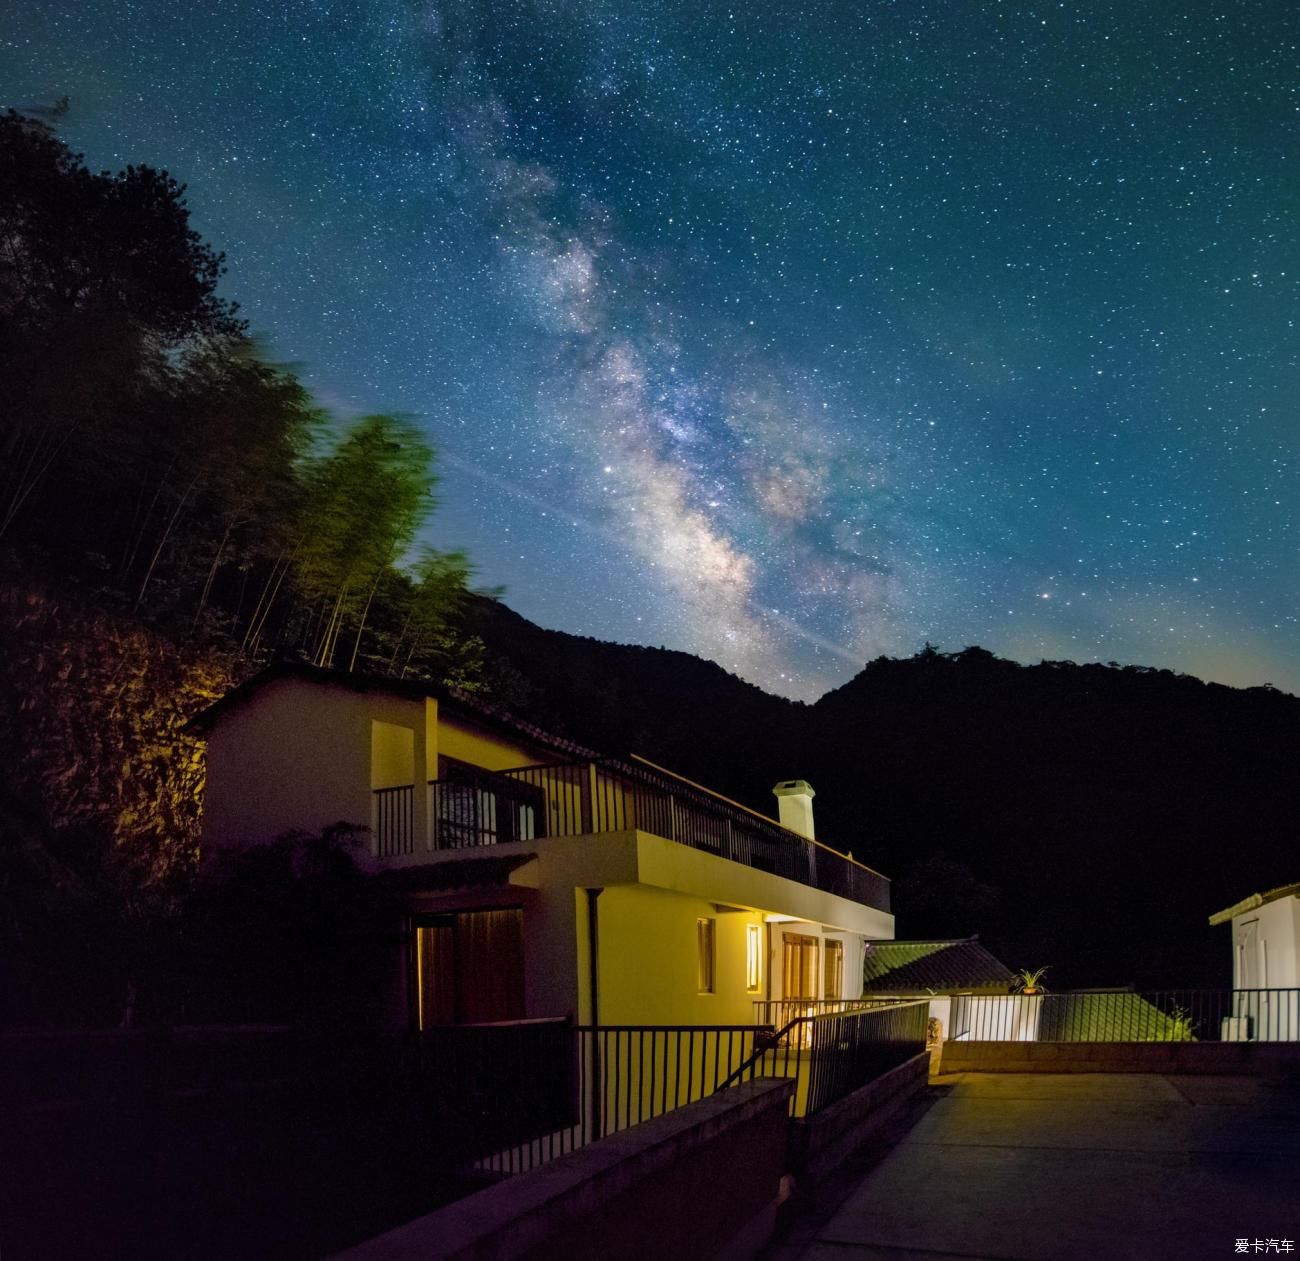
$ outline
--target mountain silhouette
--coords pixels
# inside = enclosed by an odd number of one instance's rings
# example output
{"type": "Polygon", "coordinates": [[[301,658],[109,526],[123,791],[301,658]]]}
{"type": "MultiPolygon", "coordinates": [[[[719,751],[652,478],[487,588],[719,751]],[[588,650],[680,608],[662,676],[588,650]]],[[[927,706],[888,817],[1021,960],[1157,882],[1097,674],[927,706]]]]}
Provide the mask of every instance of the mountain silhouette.
{"type": "Polygon", "coordinates": [[[770,787],[780,779],[805,777],[815,785],[817,837],[893,877],[898,937],[960,936],[975,932],[1012,967],[1050,965],[1054,985],[1230,986],[1229,936],[1206,925],[1209,914],[1247,894],[1300,878],[1300,699],[1269,687],[1236,689],[1156,668],[1062,662],[1020,665],[973,646],[950,654],[929,647],[911,658],[873,660],[854,678],[809,706],[768,694],[711,663],[678,651],[607,643],[538,627],[500,603],[481,601],[468,616],[496,659],[508,662],[527,682],[515,706],[534,721],[613,753],[636,752],[766,813],[775,811],[770,787]]]}

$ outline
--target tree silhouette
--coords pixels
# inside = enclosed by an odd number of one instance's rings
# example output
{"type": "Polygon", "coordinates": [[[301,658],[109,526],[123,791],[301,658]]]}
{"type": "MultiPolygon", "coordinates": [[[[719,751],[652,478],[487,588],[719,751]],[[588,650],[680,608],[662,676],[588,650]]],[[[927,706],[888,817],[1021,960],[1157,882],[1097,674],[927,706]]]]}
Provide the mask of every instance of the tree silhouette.
{"type": "Polygon", "coordinates": [[[89,458],[98,442],[111,438],[111,418],[163,369],[169,352],[202,339],[237,336],[244,328],[234,306],[215,295],[224,262],[190,227],[183,186],[149,166],[130,166],[115,175],[91,173],[45,122],[10,111],[0,117],[0,395],[6,404],[0,414],[0,539],[58,462],[69,457],[89,458]]]}

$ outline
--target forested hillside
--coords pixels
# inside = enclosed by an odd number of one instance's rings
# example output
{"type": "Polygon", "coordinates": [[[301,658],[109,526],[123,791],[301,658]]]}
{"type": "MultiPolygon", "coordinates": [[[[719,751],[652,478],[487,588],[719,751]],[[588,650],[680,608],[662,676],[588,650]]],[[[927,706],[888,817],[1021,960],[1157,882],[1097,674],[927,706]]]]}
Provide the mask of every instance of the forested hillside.
{"type": "Polygon", "coordinates": [[[975,648],[948,654],[928,648],[910,659],[878,658],[847,684],[807,707],[764,694],[716,666],[677,652],[605,644],[538,629],[501,606],[478,606],[473,623],[493,654],[507,656],[529,680],[528,713],[610,750],[633,750],[771,813],[771,786],[780,779],[803,776],[815,785],[818,836],[892,876],[899,936],[980,934],[1014,966],[1049,964],[1055,985],[1230,983],[1227,932],[1208,928],[1207,915],[1248,893],[1295,880],[1300,857],[1300,699],[1269,688],[1233,689],[1158,669],[1063,662],[1023,666],[975,648]]]}
{"type": "Polygon", "coordinates": [[[6,1019],[77,1014],[73,987],[120,1006],[135,927],[164,919],[184,900],[194,873],[204,777],[202,748],[182,727],[197,709],[278,653],[377,673],[433,676],[475,690],[489,685],[482,645],[455,621],[471,575],[468,557],[428,546],[436,500],[436,455],[414,420],[380,413],[341,423],[319,406],[291,367],[271,361],[250,335],[235,306],[217,293],[225,262],[190,226],[184,190],[164,172],[145,166],[93,173],[44,121],[10,112],[0,116],[0,896],[10,911],[0,926],[0,1004],[6,1019]]]}

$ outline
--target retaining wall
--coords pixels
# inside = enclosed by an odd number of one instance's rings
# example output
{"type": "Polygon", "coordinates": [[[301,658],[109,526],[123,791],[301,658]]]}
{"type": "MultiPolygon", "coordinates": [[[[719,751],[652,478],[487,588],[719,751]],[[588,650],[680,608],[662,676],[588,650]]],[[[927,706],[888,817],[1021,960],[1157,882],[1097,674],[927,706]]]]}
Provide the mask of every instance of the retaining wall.
{"type": "Polygon", "coordinates": [[[724,1091],[604,1139],[336,1255],[334,1261],[506,1261],[525,1257],[532,1261],[652,1261],[754,1256],[771,1235],[785,1163],[789,1104],[794,1082],[784,1078],[764,1078],[724,1091]]]}
{"type": "Polygon", "coordinates": [[[798,1181],[804,1182],[820,1180],[865,1144],[885,1122],[895,1115],[905,1103],[927,1086],[931,1052],[923,1051],[834,1104],[811,1116],[794,1120],[791,1125],[787,1165],[798,1181]]]}
{"type": "Polygon", "coordinates": [[[949,1040],[943,1043],[938,1068],[943,1074],[963,1072],[1050,1073],[1129,1073],[1270,1075],[1300,1071],[1300,1043],[1184,1042],[1126,1043],[1112,1042],[986,1042],[949,1040]]]}

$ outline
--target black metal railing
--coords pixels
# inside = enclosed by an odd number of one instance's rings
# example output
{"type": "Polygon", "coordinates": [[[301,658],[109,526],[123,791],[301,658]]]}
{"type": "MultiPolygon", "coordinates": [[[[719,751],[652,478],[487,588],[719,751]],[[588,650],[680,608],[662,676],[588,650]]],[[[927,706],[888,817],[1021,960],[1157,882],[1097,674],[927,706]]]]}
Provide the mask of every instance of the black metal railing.
{"type": "Polygon", "coordinates": [[[1035,994],[953,996],[944,1037],[968,1041],[1121,1042],[1300,1042],[1300,988],[1239,990],[1088,991],[1035,994]]]}
{"type": "MultiPolygon", "coordinates": [[[[769,1043],[773,1031],[746,1025],[725,1026],[569,1026],[570,1040],[565,1065],[548,1064],[551,1079],[562,1082],[564,1106],[548,1113],[558,1123],[543,1131],[534,1128],[530,1139],[499,1145],[475,1160],[476,1169],[497,1174],[521,1173],[580,1147],[707,1097],[734,1080],[748,1080],[761,1072],[755,1052],[769,1043]]],[[[525,1081],[538,1081],[536,1066],[525,1075],[525,1081]]]]}
{"type": "Polygon", "coordinates": [[[808,1050],[808,1087],[804,1112],[808,1116],[841,1099],[925,1050],[929,1007],[927,1000],[839,1014],[815,1017],[806,1023],[811,1025],[808,1050]]]}
{"type": "Polygon", "coordinates": [[[571,836],[638,829],[883,910],[889,910],[889,880],[866,866],[675,777],[645,765],[607,761],[528,766],[480,776],[467,783],[445,779],[430,781],[434,849],[452,849],[511,840],[571,836]]]}
{"type": "Polygon", "coordinates": [[[514,1174],[763,1074],[795,1078],[798,1116],[823,1108],[920,1048],[903,1004],[886,1009],[799,1019],[779,1039],[771,1028],[751,1026],[575,1026],[565,1018],[437,1027],[413,1035],[234,1027],[11,1035],[0,1040],[0,1152],[7,1175],[0,1192],[7,1227],[30,1216],[31,1255],[47,1255],[50,1235],[62,1245],[57,1255],[91,1255],[106,1238],[125,1257],[141,1229],[170,1245],[169,1255],[192,1255],[197,1231],[206,1257],[264,1253],[271,1228],[278,1255],[326,1255],[355,1239],[431,1211],[489,1174],[514,1174]],[[267,1201],[246,1196],[248,1152],[256,1153],[267,1201]],[[268,1226],[266,1202],[275,1203],[275,1221],[268,1226]]]}
{"type": "Polygon", "coordinates": [[[847,1012],[796,1016],[759,1042],[752,1062],[746,1062],[735,1076],[736,1081],[756,1076],[787,1076],[795,1078],[796,1087],[790,1113],[797,1118],[814,1114],[924,1051],[929,1017],[929,1000],[889,1003],[847,1012]]]}
{"type": "Polygon", "coordinates": [[[898,1005],[900,998],[891,996],[867,996],[857,999],[801,999],[755,1000],[753,1004],[755,1024],[772,1025],[779,1028],[799,1017],[808,1017],[864,1010],[877,1007],[898,1005]]]}
{"type": "Polygon", "coordinates": [[[382,856],[411,853],[415,850],[414,784],[373,790],[373,810],[372,831],[376,854],[382,856]]]}

